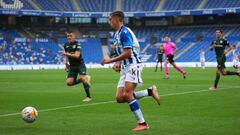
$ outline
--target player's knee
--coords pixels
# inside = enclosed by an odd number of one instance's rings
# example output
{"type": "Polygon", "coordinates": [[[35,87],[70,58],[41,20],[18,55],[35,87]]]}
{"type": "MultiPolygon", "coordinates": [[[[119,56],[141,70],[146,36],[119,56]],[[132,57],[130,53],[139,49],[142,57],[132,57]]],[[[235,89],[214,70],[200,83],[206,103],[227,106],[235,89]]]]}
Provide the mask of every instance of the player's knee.
{"type": "Polygon", "coordinates": [[[116,99],[117,103],[124,103],[125,101],[123,97],[119,96],[117,96],[116,99]]]}
{"type": "Polygon", "coordinates": [[[66,81],[67,86],[72,86],[74,82],[69,80],[66,81]]]}
{"type": "Polygon", "coordinates": [[[66,82],[67,86],[72,86],[74,84],[67,82],[67,84],[66,82]]]}
{"type": "Polygon", "coordinates": [[[223,76],[227,75],[226,71],[220,71],[220,72],[223,76]]]}
{"type": "Polygon", "coordinates": [[[132,93],[127,93],[124,95],[124,99],[128,102],[129,102],[134,98],[132,93]]]}
{"type": "Polygon", "coordinates": [[[87,78],[85,77],[80,77],[80,81],[84,83],[85,82],[87,82],[87,78]]]}

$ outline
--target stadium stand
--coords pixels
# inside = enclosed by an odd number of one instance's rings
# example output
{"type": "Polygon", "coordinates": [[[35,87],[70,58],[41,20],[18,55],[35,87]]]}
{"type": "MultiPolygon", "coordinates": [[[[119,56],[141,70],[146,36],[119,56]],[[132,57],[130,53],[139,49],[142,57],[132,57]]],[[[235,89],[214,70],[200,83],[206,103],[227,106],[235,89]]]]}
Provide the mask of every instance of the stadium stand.
{"type": "MultiPolygon", "coordinates": [[[[204,49],[206,53],[206,61],[210,62],[215,61],[214,53],[210,52],[208,48],[211,42],[214,38],[214,27],[209,27],[205,26],[200,28],[198,27],[188,28],[184,27],[162,28],[147,28],[139,30],[134,30],[137,36],[140,40],[140,44],[142,51],[149,43],[149,38],[153,35],[158,37],[158,41],[150,45],[142,54],[149,56],[146,62],[153,62],[156,60],[155,56],[156,52],[156,48],[163,43],[163,37],[168,34],[174,42],[179,37],[185,32],[189,33],[182,37],[181,37],[179,42],[176,42],[178,50],[176,52],[176,56],[192,43],[195,43],[191,48],[175,60],[181,62],[195,62],[199,61],[199,50],[204,49]],[[198,40],[199,32],[203,37],[199,42],[198,40]]],[[[25,46],[32,48],[35,53],[40,53],[38,49],[43,48],[39,50],[45,50],[45,54],[47,58],[43,59],[44,63],[52,64],[57,62],[53,58],[61,48],[58,46],[63,44],[67,41],[66,38],[58,38],[58,44],[50,41],[44,42],[25,42],[24,44],[16,43],[16,48],[24,48],[25,46]],[[51,53],[47,53],[46,49],[47,50],[51,50],[51,53]]],[[[99,63],[103,55],[102,53],[100,40],[96,38],[87,38],[80,41],[83,51],[83,55],[87,63],[99,63]]],[[[224,33],[231,32],[227,38],[231,44],[238,44],[240,36],[240,28],[237,26],[232,26],[228,27],[223,27],[224,33]]],[[[8,61],[4,60],[3,56],[5,56],[10,53],[16,55],[17,53],[11,48],[9,44],[5,45],[3,40],[0,40],[1,46],[1,54],[4,54],[1,59],[3,64],[9,63],[13,63],[12,59],[8,61]],[[4,45],[6,49],[3,52],[4,45]]],[[[14,37],[22,37],[16,31],[8,29],[9,30],[0,30],[1,35],[8,35],[13,38],[14,37]]],[[[228,61],[231,61],[231,54],[227,58],[228,61]]],[[[23,64],[32,64],[24,60],[23,64]]],[[[60,55],[59,61],[63,59],[60,55]]],[[[25,59],[31,55],[26,55],[25,59]]],[[[37,64],[37,61],[32,62],[37,64]]],[[[26,51],[19,51],[25,53],[26,51]]],[[[40,57],[36,56],[38,60],[40,57]]]]}
{"type": "Polygon", "coordinates": [[[87,0],[89,1],[83,0],[77,0],[80,5],[81,9],[83,9],[83,11],[92,12],[97,12],[95,11],[102,12],[110,12],[115,10],[116,5],[115,1],[117,0],[107,0],[109,1],[103,0],[87,0]]]}
{"type": "Polygon", "coordinates": [[[131,12],[134,11],[151,11],[155,10],[157,5],[158,5],[159,1],[160,0],[156,0],[146,1],[148,2],[147,5],[145,0],[123,0],[122,3],[123,11],[131,12]]]}
{"type": "Polygon", "coordinates": [[[166,1],[164,6],[161,6],[164,8],[161,10],[183,10],[192,9],[196,9],[199,4],[200,4],[202,0],[171,0],[171,2],[166,1]],[[185,5],[187,4],[188,6],[185,5]]]}
{"type": "MultiPolygon", "coordinates": [[[[66,42],[65,33],[68,29],[66,25],[58,26],[41,26],[41,24],[36,24],[36,26],[24,26],[19,30],[0,27],[0,64],[55,64],[62,63],[63,57],[57,52],[62,49],[61,46],[66,42]],[[16,38],[26,39],[26,41],[22,42],[15,41],[16,38]],[[44,38],[44,42],[38,41],[44,38]]],[[[141,53],[146,61],[147,62],[156,62],[156,48],[163,43],[163,37],[167,35],[171,37],[173,41],[177,43],[176,60],[178,62],[194,62],[199,61],[199,50],[204,49],[206,53],[206,61],[210,62],[215,61],[214,53],[210,52],[208,48],[211,42],[215,38],[214,31],[217,25],[207,26],[194,26],[188,27],[184,26],[156,27],[133,28],[134,32],[139,40],[142,51],[141,53]],[[151,40],[152,36],[158,40],[152,42],[151,40]]],[[[13,0],[3,0],[0,8],[9,9],[16,9],[17,6],[20,9],[34,10],[63,11],[75,11],[79,10],[82,12],[110,12],[116,9],[117,0],[54,0],[21,0],[13,6],[8,6],[8,4],[13,4],[13,0]]],[[[109,31],[103,29],[101,32],[97,33],[93,29],[89,31],[87,30],[80,31],[79,26],[71,26],[82,35],[86,34],[80,42],[82,46],[83,55],[87,63],[99,63],[103,55],[101,45],[101,41],[97,38],[99,33],[103,35],[108,35],[109,31]],[[92,36],[87,36],[88,32],[94,35],[92,36]]],[[[163,0],[149,0],[146,5],[146,0],[120,0],[121,5],[120,8],[124,11],[130,12],[147,11],[155,11],[158,6],[163,0]]],[[[162,6],[161,11],[196,9],[202,4],[202,0],[171,0],[171,2],[165,1],[162,6]],[[187,4],[189,6],[183,6],[187,4]]],[[[204,9],[215,8],[240,7],[240,0],[223,0],[220,2],[217,0],[205,0],[203,7],[204,9]]],[[[239,25],[233,25],[231,26],[224,26],[222,29],[230,43],[240,46],[239,40],[240,38],[240,29],[239,25]]],[[[226,59],[230,61],[232,56],[230,53],[226,59]]]]}
{"type": "MultiPolygon", "coordinates": [[[[77,9],[73,7],[77,4],[80,8],[82,12],[110,12],[116,10],[116,0],[74,0],[76,1],[68,0],[32,0],[31,2],[27,0],[21,0],[19,4],[23,4],[23,6],[16,6],[21,9],[32,10],[36,10],[38,9],[34,8],[36,6],[40,8],[40,10],[61,11],[77,11],[77,9]]],[[[121,0],[121,10],[128,12],[145,11],[155,11],[157,7],[162,0],[148,0],[146,5],[146,0],[121,0]]],[[[179,10],[196,9],[201,4],[202,0],[171,0],[171,2],[166,1],[162,7],[162,11],[169,10],[179,10]],[[187,5],[189,6],[184,6],[187,5]]],[[[221,2],[218,1],[220,0],[207,0],[206,5],[205,3],[203,9],[216,8],[224,8],[239,7],[240,5],[240,1],[238,0],[221,0],[221,2]]],[[[13,4],[13,0],[4,0],[5,4],[13,4]]],[[[11,9],[15,9],[17,7],[6,6],[5,8],[11,9]]]]}
{"type": "Polygon", "coordinates": [[[208,0],[208,1],[204,7],[205,8],[227,8],[236,7],[240,7],[240,1],[238,0],[221,0],[221,2],[218,0],[208,0]]]}

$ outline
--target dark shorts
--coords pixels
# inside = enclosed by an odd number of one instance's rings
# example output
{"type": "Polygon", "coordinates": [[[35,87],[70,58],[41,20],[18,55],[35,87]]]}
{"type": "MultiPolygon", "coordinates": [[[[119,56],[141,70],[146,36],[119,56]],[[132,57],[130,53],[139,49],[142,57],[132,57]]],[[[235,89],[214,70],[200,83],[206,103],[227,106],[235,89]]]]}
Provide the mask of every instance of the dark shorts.
{"type": "Polygon", "coordinates": [[[174,55],[170,54],[166,56],[167,60],[171,63],[175,62],[174,61],[174,55]]]}
{"type": "Polygon", "coordinates": [[[158,61],[156,61],[162,63],[163,62],[162,59],[158,59],[158,61]]]}
{"type": "Polygon", "coordinates": [[[217,67],[220,68],[226,68],[225,64],[226,60],[226,57],[224,56],[222,57],[218,57],[217,60],[217,67]]]}
{"type": "Polygon", "coordinates": [[[72,78],[70,77],[77,78],[78,74],[83,75],[87,75],[87,70],[85,64],[78,66],[70,66],[68,73],[67,79],[68,78],[72,78]]]}
{"type": "Polygon", "coordinates": [[[162,62],[162,55],[158,56],[158,61],[156,62],[162,62]]]}

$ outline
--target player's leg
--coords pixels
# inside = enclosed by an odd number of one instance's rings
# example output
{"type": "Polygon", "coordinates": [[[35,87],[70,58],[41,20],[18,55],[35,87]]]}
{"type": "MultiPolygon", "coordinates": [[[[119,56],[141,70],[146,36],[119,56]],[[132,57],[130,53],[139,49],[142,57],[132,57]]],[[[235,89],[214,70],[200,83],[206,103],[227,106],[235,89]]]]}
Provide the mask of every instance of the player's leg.
{"type": "Polygon", "coordinates": [[[170,62],[171,65],[178,71],[182,74],[185,72],[179,67],[174,63],[176,62],[170,62]]]}
{"type": "Polygon", "coordinates": [[[147,89],[134,92],[133,94],[136,99],[140,99],[148,96],[152,96],[156,101],[159,106],[160,104],[160,97],[158,93],[157,87],[154,85],[153,85],[147,89]]]}
{"type": "Polygon", "coordinates": [[[203,65],[203,61],[201,61],[201,65],[202,69],[204,69],[203,65]]]}
{"type": "Polygon", "coordinates": [[[74,77],[68,77],[66,80],[66,84],[69,86],[73,86],[74,84],[74,79],[75,81],[74,77]]]}
{"type": "Polygon", "coordinates": [[[165,76],[164,79],[168,79],[169,75],[169,70],[168,65],[169,61],[166,59],[164,63],[165,72],[165,76]]]}
{"type": "Polygon", "coordinates": [[[123,103],[127,102],[125,98],[125,96],[124,87],[118,87],[117,90],[116,95],[116,99],[117,103],[123,103]]]}
{"type": "Polygon", "coordinates": [[[71,86],[79,84],[80,82],[77,78],[78,73],[76,68],[74,67],[70,67],[70,69],[69,69],[66,81],[66,84],[69,86],[71,86]]]}
{"type": "Polygon", "coordinates": [[[163,62],[161,57],[160,62],[160,69],[162,73],[162,62],[163,62]]]}
{"type": "Polygon", "coordinates": [[[205,69],[205,58],[203,61],[203,69],[205,69]]]}
{"type": "Polygon", "coordinates": [[[232,62],[233,64],[233,66],[236,70],[237,68],[236,59],[234,58],[232,62]]]}
{"type": "Polygon", "coordinates": [[[127,101],[131,110],[133,113],[136,119],[138,124],[136,128],[132,129],[134,131],[141,131],[149,128],[147,124],[148,123],[146,123],[141,110],[140,107],[139,103],[138,103],[137,99],[134,98],[133,94],[137,84],[135,83],[129,82],[125,82],[125,98],[127,101]]]}
{"type": "Polygon", "coordinates": [[[177,66],[173,60],[169,63],[176,69],[176,70],[182,74],[184,79],[186,78],[186,72],[181,69],[181,68],[177,66]]]}
{"type": "Polygon", "coordinates": [[[214,81],[214,85],[208,89],[215,91],[213,90],[216,90],[217,89],[220,78],[222,68],[224,68],[223,63],[222,65],[222,60],[219,58],[217,58],[217,65],[216,76],[214,81]]]}
{"type": "Polygon", "coordinates": [[[222,69],[218,68],[217,68],[215,80],[214,81],[214,85],[208,89],[212,90],[216,90],[217,89],[220,78],[221,71],[220,70],[222,69]]]}
{"type": "MultiPolygon", "coordinates": [[[[152,96],[160,106],[160,97],[158,93],[157,88],[155,85],[153,85],[147,89],[134,92],[133,94],[134,98],[139,99],[144,98],[142,97],[152,96]]],[[[138,84],[137,86],[141,86],[142,82],[143,82],[142,79],[141,74],[143,69],[142,66],[138,65],[139,66],[134,67],[131,69],[131,73],[127,72],[129,73],[127,74],[125,80],[124,78],[124,82],[127,81],[132,82],[138,84]]]]}
{"type": "Polygon", "coordinates": [[[201,59],[201,65],[202,69],[205,69],[205,60],[203,59],[201,59]]]}
{"type": "Polygon", "coordinates": [[[159,59],[156,63],[155,72],[157,72],[158,65],[159,63],[159,59]]]}
{"type": "Polygon", "coordinates": [[[223,57],[221,61],[220,60],[221,64],[220,62],[222,68],[221,68],[220,72],[221,70],[222,75],[225,75],[223,76],[228,75],[236,75],[240,76],[239,72],[227,71],[226,72],[225,60],[226,62],[226,57],[223,57]]]}
{"type": "MultiPolygon", "coordinates": [[[[137,91],[133,93],[134,98],[139,99],[149,96],[152,96],[160,106],[160,97],[158,93],[157,88],[154,84],[153,86],[149,87],[148,89],[137,91]]],[[[116,95],[116,99],[117,103],[124,103],[128,101],[126,100],[125,97],[124,87],[118,87],[117,90],[116,95]]]]}
{"type": "Polygon", "coordinates": [[[87,74],[87,70],[85,64],[83,66],[82,64],[79,68],[80,80],[83,84],[84,89],[86,94],[86,98],[82,101],[87,102],[91,101],[90,88],[90,82],[87,74]]]}
{"type": "Polygon", "coordinates": [[[142,69],[142,65],[133,65],[135,66],[131,66],[125,69],[124,88],[125,95],[124,93],[125,99],[128,103],[131,110],[135,116],[138,123],[137,127],[132,130],[135,131],[139,131],[144,130],[149,128],[144,119],[143,115],[141,111],[140,106],[137,100],[134,96],[134,91],[137,86],[141,86],[141,85],[143,82],[141,77],[142,69]]]}
{"type": "Polygon", "coordinates": [[[117,103],[123,103],[127,102],[125,98],[125,91],[124,93],[125,82],[126,74],[124,73],[126,73],[124,69],[123,68],[120,72],[120,76],[117,87],[116,98],[117,103]]]}
{"type": "Polygon", "coordinates": [[[240,76],[239,73],[240,72],[228,71],[227,71],[224,69],[221,70],[222,75],[226,76],[227,75],[235,75],[240,76]]]}
{"type": "Polygon", "coordinates": [[[82,101],[87,102],[91,101],[90,88],[90,84],[88,78],[88,76],[86,75],[80,75],[80,80],[83,84],[84,89],[86,94],[86,98],[82,101]]]}

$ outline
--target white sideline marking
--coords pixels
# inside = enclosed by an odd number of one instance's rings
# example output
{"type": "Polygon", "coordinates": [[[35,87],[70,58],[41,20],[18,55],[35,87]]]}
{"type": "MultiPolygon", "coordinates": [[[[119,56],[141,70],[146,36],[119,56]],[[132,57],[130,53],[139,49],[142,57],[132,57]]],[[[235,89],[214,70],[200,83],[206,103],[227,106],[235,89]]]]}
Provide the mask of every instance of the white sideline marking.
{"type": "MultiPolygon", "coordinates": [[[[115,103],[116,101],[114,100],[112,101],[108,101],[95,103],[87,104],[76,105],[68,106],[53,108],[40,110],[37,112],[46,112],[58,110],[64,109],[75,108],[88,106],[103,105],[101,104],[115,103]]],[[[161,95],[159,96],[163,97],[168,96],[181,95],[194,93],[198,93],[202,92],[211,91],[207,89],[201,89],[203,90],[193,91],[185,92],[177,93],[173,93],[161,95]]],[[[2,117],[13,116],[20,115],[20,113],[11,113],[7,114],[4,114],[0,115],[0,119],[2,117]]],[[[236,88],[240,88],[240,87],[236,86],[237,87],[221,88],[219,90],[227,89],[236,88]]]]}

